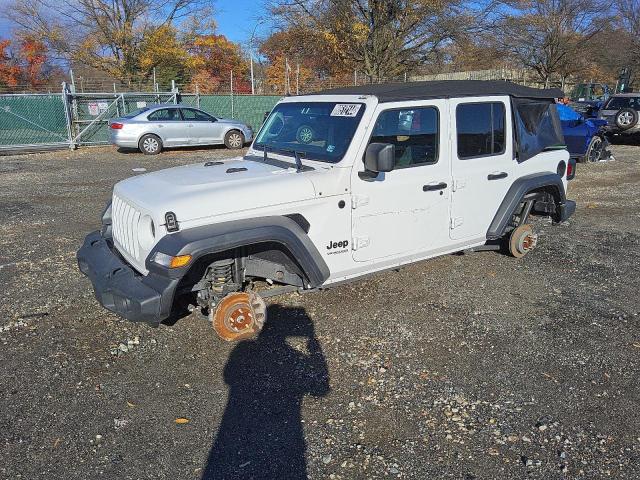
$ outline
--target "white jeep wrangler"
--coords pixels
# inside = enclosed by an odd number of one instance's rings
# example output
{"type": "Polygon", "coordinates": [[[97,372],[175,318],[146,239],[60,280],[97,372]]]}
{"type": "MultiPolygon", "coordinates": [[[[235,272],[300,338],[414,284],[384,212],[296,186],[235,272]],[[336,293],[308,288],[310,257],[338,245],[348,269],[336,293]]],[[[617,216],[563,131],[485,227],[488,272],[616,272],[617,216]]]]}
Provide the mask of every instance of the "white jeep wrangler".
{"type": "Polygon", "coordinates": [[[172,316],[196,309],[209,316],[218,335],[229,341],[256,335],[267,316],[263,297],[294,290],[308,291],[356,279],[371,273],[458,251],[503,248],[518,258],[534,248],[537,238],[527,221],[530,215],[550,216],[556,224],[573,214],[576,203],[566,199],[567,182],[576,172],[566,149],[553,99],[564,95],[560,90],[537,90],[505,82],[445,81],[351,87],[283,99],[274,107],[245,157],[184,166],[133,177],[115,184],[112,200],[102,216],[102,229],[88,235],[77,256],[80,270],[91,279],[99,303],[126,318],[156,325],[172,316]]]}

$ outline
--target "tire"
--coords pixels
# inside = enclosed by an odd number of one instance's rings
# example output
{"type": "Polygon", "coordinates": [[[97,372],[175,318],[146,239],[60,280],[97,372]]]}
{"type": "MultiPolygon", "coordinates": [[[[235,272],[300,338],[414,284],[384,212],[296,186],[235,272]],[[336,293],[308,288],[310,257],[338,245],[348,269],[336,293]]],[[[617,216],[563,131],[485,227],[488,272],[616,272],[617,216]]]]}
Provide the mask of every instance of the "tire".
{"type": "Polygon", "coordinates": [[[631,128],[638,123],[638,113],[636,110],[629,108],[624,108],[617,112],[615,116],[615,123],[618,128],[623,131],[631,128]]]}
{"type": "Polygon", "coordinates": [[[162,140],[158,136],[151,134],[147,134],[142,136],[139,142],[139,149],[143,154],[148,155],[155,155],[160,153],[163,149],[162,140]]]}
{"type": "Polygon", "coordinates": [[[315,133],[311,126],[306,125],[302,125],[297,129],[296,134],[296,139],[298,143],[304,144],[308,144],[312,142],[315,136],[315,133]]]}
{"type": "Polygon", "coordinates": [[[240,149],[244,146],[245,140],[244,135],[238,130],[231,130],[225,134],[224,141],[225,146],[229,149],[240,149]]]}
{"type": "Polygon", "coordinates": [[[598,135],[594,135],[591,140],[588,147],[584,157],[582,158],[582,162],[585,163],[598,162],[602,157],[605,147],[605,142],[603,138],[598,135]]]}

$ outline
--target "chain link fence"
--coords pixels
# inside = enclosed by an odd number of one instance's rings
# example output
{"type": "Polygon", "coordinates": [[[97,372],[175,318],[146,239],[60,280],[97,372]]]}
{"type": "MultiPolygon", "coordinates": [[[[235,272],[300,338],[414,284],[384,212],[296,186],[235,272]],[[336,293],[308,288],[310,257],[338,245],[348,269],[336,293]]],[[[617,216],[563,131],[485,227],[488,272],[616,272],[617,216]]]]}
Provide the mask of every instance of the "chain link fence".
{"type": "Polygon", "coordinates": [[[0,149],[14,148],[18,147],[25,148],[31,148],[39,146],[62,146],[69,145],[69,126],[65,108],[64,100],[61,95],[31,94],[11,94],[9,95],[0,95],[0,149]]]}
{"type": "Polygon", "coordinates": [[[117,118],[149,105],[166,103],[187,105],[199,108],[215,116],[239,120],[257,129],[261,126],[266,112],[270,111],[281,97],[277,96],[245,95],[214,95],[182,94],[175,92],[92,93],[73,93],[65,88],[61,94],[14,94],[0,95],[0,151],[30,150],[97,145],[105,145],[109,143],[108,123],[110,119],[117,118]]]}

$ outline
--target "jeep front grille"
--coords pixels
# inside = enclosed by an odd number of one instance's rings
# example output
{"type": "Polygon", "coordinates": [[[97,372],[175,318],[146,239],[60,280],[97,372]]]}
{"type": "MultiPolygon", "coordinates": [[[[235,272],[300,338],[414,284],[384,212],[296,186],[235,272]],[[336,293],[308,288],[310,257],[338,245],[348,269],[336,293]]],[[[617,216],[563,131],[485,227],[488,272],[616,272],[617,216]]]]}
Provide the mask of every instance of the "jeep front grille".
{"type": "Polygon", "coordinates": [[[138,241],[138,224],[141,214],[136,208],[114,194],[112,201],[112,231],[113,237],[117,244],[128,254],[135,259],[139,261],[140,249],[138,241]]]}

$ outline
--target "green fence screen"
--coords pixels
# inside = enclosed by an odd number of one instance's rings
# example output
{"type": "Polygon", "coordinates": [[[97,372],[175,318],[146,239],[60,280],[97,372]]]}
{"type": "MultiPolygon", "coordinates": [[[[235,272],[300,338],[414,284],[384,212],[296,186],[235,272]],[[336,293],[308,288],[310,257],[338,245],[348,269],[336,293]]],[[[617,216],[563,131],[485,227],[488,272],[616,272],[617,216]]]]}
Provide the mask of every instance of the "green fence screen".
{"type": "MultiPolygon", "coordinates": [[[[215,116],[239,120],[252,126],[256,132],[263,122],[265,112],[270,111],[280,99],[280,96],[240,95],[241,96],[221,95],[199,95],[199,108],[215,116]]],[[[195,95],[181,95],[181,103],[196,106],[197,98],[195,95]]]]}
{"type": "Polygon", "coordinates": [[[215,116],[239,120],[250,125],[257,131],[263,122],[265,112],[270,111],[281,97],[277,96],[221,95],[201,95],[162,93],[115,93],[75,94],[69,93],[66,98],[67,104],[63,95],[45,95],[35,94],[13,95],[0,95],[0,149],[26,146],[69,145],[69,129],[73,138],[73,145],[95,145],[108,143],[108,120],[128,113],[142,106],[158,103],[173,103],[177,101],[182,104],[198,107],[215,116]],[[70,125],[64,111],[68,106],[70,125]]]}
{"type": "Polygon", "coordinates": [[[63,144],[69,144],[67,122],[62,95],[0,95],[0,147],[63,144]]]}

